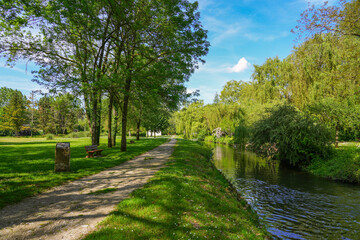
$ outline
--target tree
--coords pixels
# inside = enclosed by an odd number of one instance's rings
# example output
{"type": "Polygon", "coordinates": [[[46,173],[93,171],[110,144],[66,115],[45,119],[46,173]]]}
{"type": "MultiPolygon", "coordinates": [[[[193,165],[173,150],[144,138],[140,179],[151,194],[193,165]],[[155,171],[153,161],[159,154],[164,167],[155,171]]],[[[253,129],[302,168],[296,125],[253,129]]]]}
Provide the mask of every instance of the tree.
{"type": "Polygon", "coordinates": [[[313,158],[317,158],[326,159],[331,152],[331,134],[325,127],[315,121],[309,116],[302,113],[292,106],[287,104],[275,106],[274,108],[268,110],[267,114],[259,121],[254,124],[250,140],[251,148],[257,153],[267,157],[280,160],[288,163],[294,166],[303,166],[309,164],[313,158]]]}
{"type": "Polygon", "coordinates": [[[315,102],[313,104],[308,106],[308,110],[313,114],[317,116],[322,122],[332,128],[335,132],[335,147],[338,148],[339,138],[339,133],[340,129],[347,129],[356,128],[360,120],[359,113],[360,115],[360,109],[358,104],[356,103],[357,101],[354,102],[355,99],[337,99],[328,97],[315,102]]]}
{"type": "Polygon", "coordinates": [[[44,95],[44,96],[39,99],[38,106],[39,127],[42,131],[43,134],[50,133],[56,133],[56,125],[53,107],[52,107],[54,100],[55,99],[47,94],[44,95]]]}
{"type": "Polygon", "coordinates": [[[81,105],[80,99],[78,99],[73,95],[69,93],[64,93],[66,94],[61,94],[57,95],[51,105],[52,110],[53,108],[54,114],[54,119],[57,127],[59,131],[63,134],[65,134],[69,132],[72,132],[76,126],[77,121],[81,111],[80,109],[80,105],[81,105]]]}
{"type": "MultiPolygon", "coordinates": [[[[206,32],[201,25],[197,2],[191,3],[186,0],[168,1],[164,0],[160,1],[71,1],[67,0],[55,1],[34,1],[26,3],[14,0],[1,2],[4,10],[0,16],[0,24],[2,32],[0,36],[3,43],[0,47],[0,51],[10,62],[15,61],[19,58],[26,58],[34,61],[42,67],[37,74],[37,81],[53,89],[68,88],[83,95],[88,119],[91,126],[92,143],[98,145],[101,121],[100,116],[102,95],[112,89],[116,100],[121,105],[122,129],[122,141],[121,150],[126,151],[126,132],[129,103],[134,85],[137,81],[147,81],[149,76],[158,82],[154,86],[159,85],[181,87],[189,77],[208,50],[209,44],[206,40],[206,32]],[[39,26],[41,36],[34,36],[30,30],[25,34],[21,31],[34,26],[39,26]]],[[[177,90],[177,94],[184,93],[177,90]]],[[[179,100],[180,96],[174,96],[179,100]]]]}
{"type": "Polygon", "coordinates": [[[26,109],[27,101],[25,96],[23,96],[21,92],[17,90],[15,90],[11,95],[11,97],[9,103],[4,107],[4,111],[2,115],[2,124],[1,129],[6,131],[7,130],[14,131],[16,136],[18,136],[22,126],[25,122],[27,119],[27,114],[26,109]]]}
{"type": "Polygon", "coordinates": [[[9,100],[10,100],[12,95],[14,92],[14,90],[9,88],[3,87],[1,87],[0,90],[0,126],[1,135],[8,135],[12,130],[8,129],[10,128],[5,128],[4,121],[8,121],[7,120],[4,116],[5,112],[5,107],[9,104],[9,100]]]}
{"type": "Polygon", "coordinates": [[[235,103],[240,101],[242,87],[244,82],[242,81],[230,80],[232,81],[228,81],[221,91],[220,98],[222,102],[227,103],[235,103]]]}
{"type": "Polygon", "coordinates": [[[31,91],[29,98],[29,114],[30,126],[31,136],[33,136],[34,129],[36,131],[38,123],[38,112],[37,105],[38,107],[38,102],[36,98],[36,94],[41,91],[31,91]]]}
{"type": "Polygon", "coordinates": [[[98,145],[100,133],[100,107],[103,77],[107,67],[107,57],[110,51],[109,25],[111,16],[103,1],[63,1],[33,1],[29,2],[15,1],[1,1],[2,11],[0,17],[1,32],[0,37],[2,41],[0,48],[0,53],[7,58],[9,62],[13,62],[20,58],[25,58],[37,63],[40,67],[35,79],[39,83],[44,84],[52,89],[63,89],[68,88],[83,95],[92,135],[92,143],[98,145]],[[31,30],[34,27],[39,34],[34,34],[31,30]]]}
{"type": "Polygon", "coordinates": [[[340,35],[353,36],[359,38],[360,36],[360,22],[359,18],[360,2],[357,0],[351,0],[349,3],[345,0],[339,0],[336,5],[329,5],[327,1],[321,7],[315,7],[315,5],[310,5],[308,9],[304,11],[301,15],[301,19],[298,21],[298,25],[291,32],[297,33],[299,38],[303,38],[308,39],[312,38],[315,34],[319,34],[332,32],[340,35]]]}

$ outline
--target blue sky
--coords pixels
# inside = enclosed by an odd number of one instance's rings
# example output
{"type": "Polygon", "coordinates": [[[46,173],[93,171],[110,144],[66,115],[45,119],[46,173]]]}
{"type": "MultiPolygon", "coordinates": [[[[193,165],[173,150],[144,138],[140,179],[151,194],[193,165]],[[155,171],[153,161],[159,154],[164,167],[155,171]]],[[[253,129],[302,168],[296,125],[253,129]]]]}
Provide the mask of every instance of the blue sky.
{"type": "MultiPolygon", "coordinates": [[[[283,58],[290,54],[294,43],[295,35],[290,32],[296,25],[302,11],[306,10],[309,0],[198,0],[201,17],[204,28],[208,30],[208,39],[211,45],[209,53],[205,58],[206,63],[199,68],[193,75],[187,85],[189,91],[200,90],[200,99],[210,104],[213,100],[216,92],[219,93],[228,80],[238,80],[249,81],[253,70],[253,64],[263,64],[267,58],[277,56],[283,58]]],[[[45,89],[32,81],[31,69],[35,69],[33,63],[19,62],[13,68],[5,67],[5,61],[0,59],[0,87],[4,86],[22,91],[27,96],[32,90],[45,89]]],[[[313,0],[309,2],[316,5],[325,2],[321,0],[313,0]]]]}

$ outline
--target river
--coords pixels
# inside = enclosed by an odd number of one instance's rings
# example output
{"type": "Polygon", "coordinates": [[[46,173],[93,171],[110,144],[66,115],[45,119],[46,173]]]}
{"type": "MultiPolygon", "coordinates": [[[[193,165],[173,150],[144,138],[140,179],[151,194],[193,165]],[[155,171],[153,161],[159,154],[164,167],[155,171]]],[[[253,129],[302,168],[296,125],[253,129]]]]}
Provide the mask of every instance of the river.
{"type": "Polygon", "coordinates": [[[360,239],[360,186],[333,181],[317,177],[310,174],[282,166],[277,161],[265,160],[258,157],[253,153],[239,151],[231,147],[222,145],[213,145],[213,160],[215,165],[233,184],[258,214],[262,222],[275,239],[360,239]]]}

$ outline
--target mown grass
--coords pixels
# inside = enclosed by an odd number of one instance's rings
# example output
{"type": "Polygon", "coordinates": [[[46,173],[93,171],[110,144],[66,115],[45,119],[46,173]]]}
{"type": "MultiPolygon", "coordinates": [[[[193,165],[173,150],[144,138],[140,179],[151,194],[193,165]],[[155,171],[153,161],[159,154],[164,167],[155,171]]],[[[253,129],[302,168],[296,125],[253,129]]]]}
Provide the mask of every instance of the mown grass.
{"type": "Polygon", "coordinates": [[[154,176],[144,187],[133,192],[130,198],[121,202],[115,211],[100,224],[99,230],[87,236],[85,240],[102,239],[201,239],[264,239],[267,235],[265,229],[261,228],[255,214],[243,200],[238,201],[236,193],[232,191],[224,177],[215,169],[209,161],[211,151],[195,142],[183,140],[178,140],[178,144],[169,163],[154,176]]]}
{"type": "Polygon", "coordinates": [[[319,176],[333,179],[334,180],[339,180],[349,182],[353,182],[360,183],[360,144],[353,142],[346,142],[339,145],[339,148],[335,149],[335,153],[330,159],[326,160],[316,159],[307,167],[307,171],[319,176]]]}
{"type": "Polygon", "coordinates": [[[76,179],[99,172],[104,169],[118,165],[165,142],[166,138],[155,138],[143,139],[127,146],[128,152],[120,152],[120,144],[114,148],[107,148],[106,142],[106,138],[102,138],[99,148],[105,150],[101,153],[105,156],[101,158],[85,158],[86,154],[84,145],[91,145],[91,138],[80,138],[76,139],[64,138],[56,138],[53,140],[45,140],[45,138],[0,138],[0,209],[9,204],[18,202],[23,199],[37,194],[47,189],[64,183],[76,179]],[[71,172],[67,173],[54,173],[54,164],[55,148],[56,142],[70,142],[71,150],[71,172]]]}

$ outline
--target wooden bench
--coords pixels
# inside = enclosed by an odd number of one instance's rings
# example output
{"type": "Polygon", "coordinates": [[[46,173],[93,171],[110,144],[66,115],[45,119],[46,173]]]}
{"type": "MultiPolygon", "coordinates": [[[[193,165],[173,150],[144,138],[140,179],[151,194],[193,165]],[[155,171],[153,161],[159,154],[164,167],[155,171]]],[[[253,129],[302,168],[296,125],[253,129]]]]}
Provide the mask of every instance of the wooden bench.
{"type": "Polygon", "coordinates": [[[102,149],[98,149],[98,146],[96,145],[93,145],[89,146],[85,146],[85,149],[88,155],[87,154],[86,158],[101,157],[102,156],[101,153],[103,151],[102,149]],[[95,153],[95,157],[94,155],[95,153]]]}

